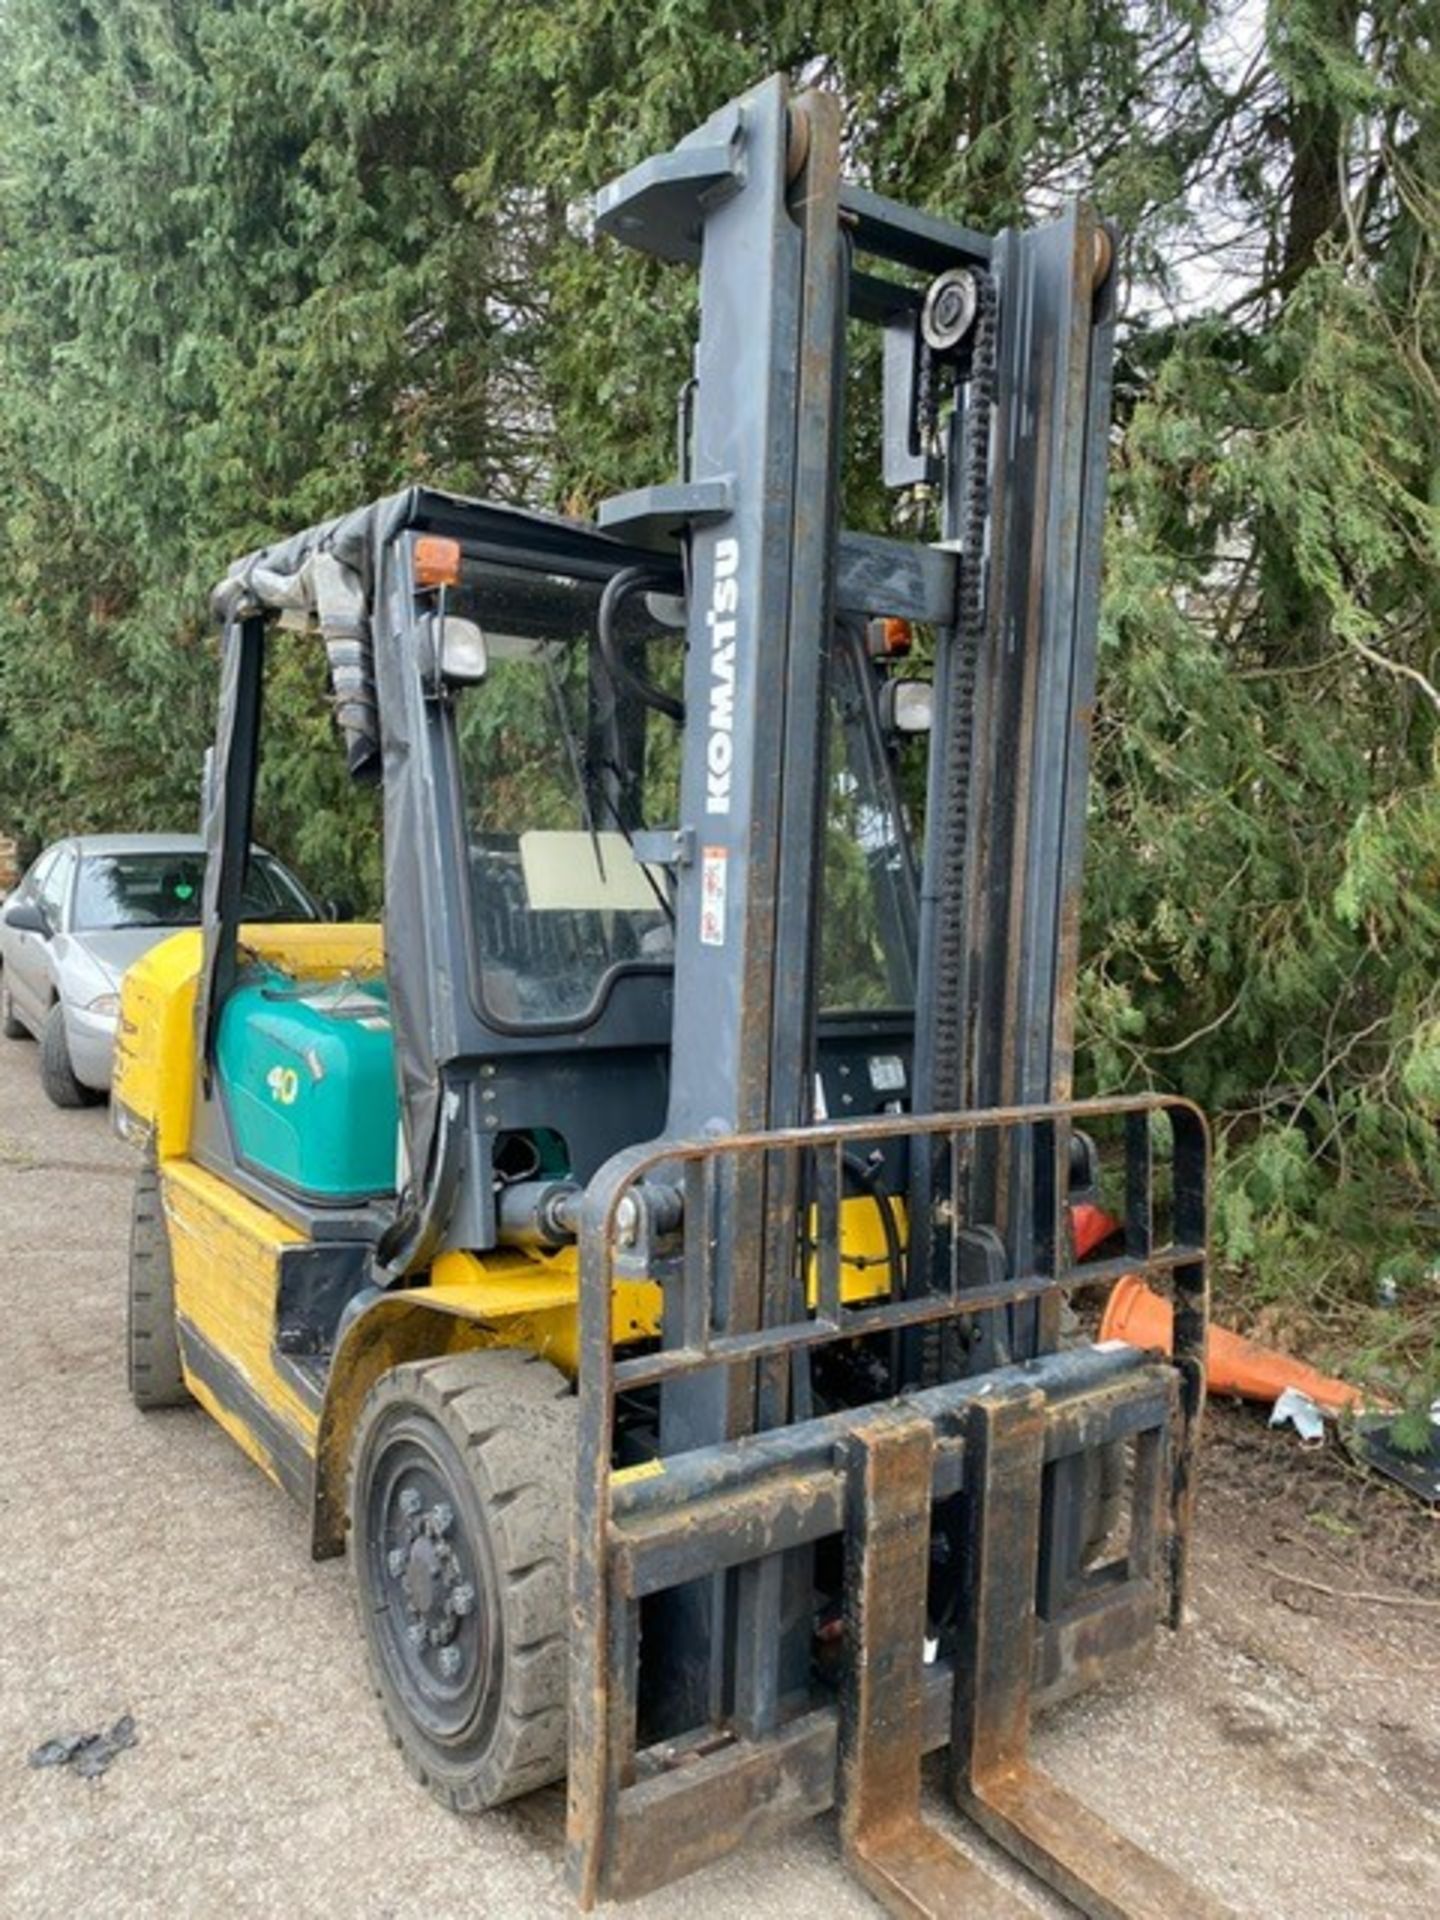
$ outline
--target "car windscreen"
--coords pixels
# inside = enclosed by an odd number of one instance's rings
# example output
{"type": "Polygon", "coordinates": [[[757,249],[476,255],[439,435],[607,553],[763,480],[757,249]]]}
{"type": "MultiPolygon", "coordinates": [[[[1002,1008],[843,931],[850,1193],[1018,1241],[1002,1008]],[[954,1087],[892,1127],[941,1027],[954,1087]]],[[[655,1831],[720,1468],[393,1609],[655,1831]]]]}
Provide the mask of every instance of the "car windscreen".
{"type": "MultiPolygon", "coordinates": [[[[205,865],[204,854],[160,851],[88,856],[82,860],[75,901],[73,924],[77,931],[95,931],[152,926],[181,927],[199,924],[205,865]]],[[[262,856],[250,860],[242,901],[242,918],[262,922],[309,920],[314,917],[296,887],[276,863],[262,856]]]]}

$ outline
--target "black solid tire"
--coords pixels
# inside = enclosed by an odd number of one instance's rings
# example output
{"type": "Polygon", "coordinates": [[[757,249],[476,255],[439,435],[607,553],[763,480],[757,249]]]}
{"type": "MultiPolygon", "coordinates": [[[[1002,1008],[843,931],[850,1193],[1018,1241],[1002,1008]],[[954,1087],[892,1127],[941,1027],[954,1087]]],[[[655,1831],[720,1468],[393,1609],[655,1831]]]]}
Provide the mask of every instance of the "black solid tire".
{"type": "Polygon", "coordinates": [[[389,1731],[412,1773],[449,1809],[472,1814],[497,1805],[564,1777],[567,1756],[569,1543],[577,1437],[576,1401],[565,1378],[549,1364],[517,1351],[485,1350],[403,1365],[380,1377],[359,1416],[349,1460],[349,1551],[370,1675],[389,1731]],[[396,1458],[417,1457],[428,1450],[435,1471],[426,1471],[454,1511],[454,1538],[474,1565],[474,1585],[481,1589],[473,1690],[468,1674],[456,1708],[462,1723],[437,1733],[425,1694],[415,1687],[421,1656],[401,1649],[402,1623],[395,1579],[384,1571],[394,1540],[374,1502],[399,1483],[396,1458]]]}
{"type": "Polygon", "coordinates": [[[75,1075],[71,1064],[65,1031],[63,1010],[58,1000],[49,1010],[42,1030],[39,1069],[43,1090],[54,1105],[63,1109],[74,1109],[96,1104],[105,1097],[81,1083],[75,1075]]]}
{"type": "Polygon", "coordinates": [[[127,1298],[127,1367],[129,1390],[134,1404],[144,1412],[190,1404],[191,1397],[184,1383],[175,1317],[173,1267],[156,1166],[149,1160],[137,1173],[132,1202],[127,1298]]]}
{"type": "Polygon", "coordinates": [[[13,1013],[11,1000],[8,990],[4,985],[3,974],[0,974],[0,1032],[5,1038],[14,1040],[31,1038],[29,1030],[13,1013]]]}

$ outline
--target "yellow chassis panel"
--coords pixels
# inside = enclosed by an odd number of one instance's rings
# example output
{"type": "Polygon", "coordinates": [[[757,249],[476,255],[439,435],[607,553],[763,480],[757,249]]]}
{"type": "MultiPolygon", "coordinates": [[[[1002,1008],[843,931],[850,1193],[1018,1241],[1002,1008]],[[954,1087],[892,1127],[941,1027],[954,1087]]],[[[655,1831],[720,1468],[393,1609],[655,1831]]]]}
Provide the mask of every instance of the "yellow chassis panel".
{"type": "Polygon", "coordinates": [[[308,1456],[313,1457],[318,1418],[291,1380],[277,1369],[274,1345],[280,1254],[284,1246],[303,1244],[303,1237],[289,1225],[193,1162],[171,1159],[162,1166],[161,1189],[169,1235],[186,1383],[192,1393],[272,1478],[281,1478],[269,1432],[243,1411],[251,1395],[308,1456]],[[234,1394],[227,1405],[214,1381],[196,1369],[194,1357],[197,1340],[218,1356],[246,1390],[246,1400],[234,1394]]]}
{"type": "MultiPolygon", "coordinates": [[[[186,930],[151,950],[124,978],[115,1086],[117,1123],[156,1151],[174,1266],[177,1314],[187,1386],[216,1420],[273,1479],[314,1502],[317,1551],[336,1551],[343,1544],[342,1487],[352,1427],[374,1379],[399,1364],[477,1347],[504,1346],[531,1352],[573,1377],[579,1365],[577,1250],[444,1252],[413,1285],[387,1293],[357,1318],[334,1356],[320,1406],[275,1345],[281,1260],[286,1249],[306,1245],[305,1237],[278,1215],[189,1157],[196,1067],[195,996],[202,954],[200,933],[186,930]]],[[[377,925],[245,927],[242,945],[258,957],[306,978],[372,976],[383,969],[383,944],[377,925]]],[[[882,1293],[886,1247],[879,1211],[868,1197],[846,1201],[842,1215],[843,1294],[849,1300],[882,1293]]],[[[660,1326],[661,1290],[647,1281],[618,1282],[612,1302],[613,1338],[620,1347],[657,1335],[660,1326]]]]}

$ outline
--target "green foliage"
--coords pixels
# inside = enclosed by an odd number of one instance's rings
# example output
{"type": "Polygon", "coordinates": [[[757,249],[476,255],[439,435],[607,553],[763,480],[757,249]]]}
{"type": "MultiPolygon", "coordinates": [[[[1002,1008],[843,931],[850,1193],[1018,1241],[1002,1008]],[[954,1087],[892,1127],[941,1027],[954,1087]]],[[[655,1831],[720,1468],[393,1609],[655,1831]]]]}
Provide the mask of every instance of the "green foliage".
{"type": "MultiPolygon", "coordinates": [[[[1215,1115],[1220,1147],[1218,1226],[1235,1311],[1279,1308],[1380,1371],[1417,1379],[1434,1338],[1440,1064],[1440,795],[1434,638],[1440,613],[1440,62],[1423,0],[1303,0],[1267,11],[1213,0],[845,0],[551,0],[7,0],[0,26],[0,825],[37,838],[60,828],[189,822],[215,683],[204,596],[226,562],[264,539],[414,478],[577,509],[670,469],[674,395],[689,368],[690,279],[589,240],[583,195],[776,65],[841,94],[849,168],[875,186],[985,226],[1039,215],[1081,183],[1122,225],[1125,277],[1081,1011],[1082,1063],[1092,1086],[1171,1085],[1215,1115]],[[1381,1271],[1411,1274],[1384,1317],[1368,1317],[1381,1271]]],[[[317,885],[366,897],[379,875],[374,805],[344,787],[313,658],[287,647],[274,660],[265,832],[317,885]]],[[[860,471],[849,484],[850,519],[877,525],[889,507],[860,471]]]]}

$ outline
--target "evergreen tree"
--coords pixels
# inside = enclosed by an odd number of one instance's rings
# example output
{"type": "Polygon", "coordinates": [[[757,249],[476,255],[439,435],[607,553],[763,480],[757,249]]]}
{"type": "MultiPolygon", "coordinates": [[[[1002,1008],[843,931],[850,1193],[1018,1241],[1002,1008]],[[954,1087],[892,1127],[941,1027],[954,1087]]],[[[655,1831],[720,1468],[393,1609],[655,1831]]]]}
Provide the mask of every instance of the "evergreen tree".
{"type": "MultiPolygon", "coordinates": [[[[66,827],[189,824],[215,683],[204,596],[226,561],[264,539],[413,479],[577,509],[669,470],[674,395],[688,367],[690,280],[589,238],[584,195],[775,66],[842,97],[848,167],[873,186],[986,227],[1040,216],[1081,186],[1122,225],[1122,320],[1082,1008],[1092,1086],[1171,1085],[1214,1113],[1221,1147],[1219,1223],[1234,1308],[1339,1360],[1433,1378],[1440,1306],[1432,1271],[1440,1094],[1436,611],[1440,330],[1440,62],[1431,0],[1276,0],[1262,20],[1243,0],[845,0],[518,0],[6,0],[0,31],[0,825],[36,838],[66,827]],[[1372,1311],[1378,1279],[1399,1305],[1372,1311]]],[[[319,883],[362,895],[376,883],[373,819],[331,754],[313,649],[281,655],[264,805],[272,841],[319,883]]],[[[880,526],[888,507],[856,471],[846,512],[880,526]]]]}

